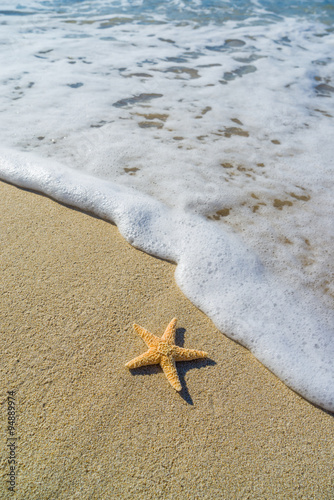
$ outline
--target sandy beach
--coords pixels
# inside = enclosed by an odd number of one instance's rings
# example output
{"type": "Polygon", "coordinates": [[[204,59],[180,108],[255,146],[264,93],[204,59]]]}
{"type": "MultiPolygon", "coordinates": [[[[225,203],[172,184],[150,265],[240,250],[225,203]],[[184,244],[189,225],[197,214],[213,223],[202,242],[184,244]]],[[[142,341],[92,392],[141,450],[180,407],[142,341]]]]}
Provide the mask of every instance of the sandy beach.
{"type": "Polygon", "coordinates": [[[111,223],[54,202],[49,198],[0,182],[1,238],[1,304],[1,374],[1,468],[0,497],[24,500],[67,499],[332,499],[334,494],[334,417],[297,395],[258,362],[251,353],[226,337],[178,289],[174,280],[174,265],[143,253],[130,246],[111,223]],[[148,348],[131,326],[136,323],[161,336],[172,317],[178,317],[177,341],[180,346],[208,351],[210,359],[176,363],[183,389],[179,394],[169,385],[159,366],[153,366],[130,371],[123,366],[148,348]],[[8,490],[9,464],[8,391],[15,393],[15,493],[8,490]]]}

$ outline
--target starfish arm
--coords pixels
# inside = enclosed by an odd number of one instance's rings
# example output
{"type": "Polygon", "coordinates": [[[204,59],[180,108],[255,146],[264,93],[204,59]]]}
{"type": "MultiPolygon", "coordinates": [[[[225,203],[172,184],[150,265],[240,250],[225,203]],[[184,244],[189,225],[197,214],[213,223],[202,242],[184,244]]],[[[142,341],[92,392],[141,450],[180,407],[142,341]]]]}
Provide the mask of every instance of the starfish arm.
{"type": "Polygon", "coordinates": [[[154,349],[152,348],[135,358],[127,363],[126,363],[125,367],[130,369],[137,368],[143,366],[158,364],[160,361],[161,355],[154,349]]]}
{"type": "Polygon", "coordinates": [[[175,361],[179,361],[192,360],[202,358],[207,358],[209,354],[204,351],[200,351],[191,349],[188,349],[173,345],[173,352],[172,354],[175,361]]]}
{"type": "Polygon", "coordinates": [[[133,327],[134,329],[141,337],[148,346],[149,347],[156,347],[160,339],[142,327],[134,323],[133,327]]]}
{"type": "Polygon", "coordinates": [[[182,387],[178,376],[174,361],[173,359],[167,356],[162,356],[160,363],[160,365],[163,370],[165,374],[167,379],[174,389],[178,391],[181,391],[182,387]]]}
{"type": "Polygon", "coordinates": [[[176,325],[177,319],[178,318],[173,318],[167,327],[161,339],[162,340],[169,343],[174,344],[175,344],[176,325]]]}

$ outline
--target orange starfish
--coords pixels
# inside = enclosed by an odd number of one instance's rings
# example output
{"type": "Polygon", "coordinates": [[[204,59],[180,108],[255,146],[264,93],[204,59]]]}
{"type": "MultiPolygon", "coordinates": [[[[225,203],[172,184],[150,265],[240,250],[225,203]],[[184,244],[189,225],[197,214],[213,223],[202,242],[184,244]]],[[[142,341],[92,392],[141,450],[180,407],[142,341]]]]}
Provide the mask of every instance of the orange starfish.
{"type": "Polygon", "coordinates": [[[127,363],[125,367],[131,369],[149,365],[160,364],[160,365],[172,387],[178,391],[182,389],[174,362],[179,361],[191,360],[201,358],[205,358],[209,355],[206,352],[183,348],[175,345],[176,324],[177,320],[175,317],[169,324],[161,338],[154,335],[138,325],[134,324],[134,329],[141,337],[145,342],[149,348],[146,352],[140,355],[127,363]]]}

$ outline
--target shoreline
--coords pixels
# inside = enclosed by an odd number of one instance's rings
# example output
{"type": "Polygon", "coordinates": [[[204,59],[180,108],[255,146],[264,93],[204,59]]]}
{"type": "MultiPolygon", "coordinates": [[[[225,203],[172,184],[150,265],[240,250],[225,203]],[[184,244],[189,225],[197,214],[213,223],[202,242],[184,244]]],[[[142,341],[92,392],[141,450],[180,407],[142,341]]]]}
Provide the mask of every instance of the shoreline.
{"type": "MultiPolygon", "coordinates": [[[[6,429],[7,391],[15,391],[17,414],[16,430],[18,436],[16,490],[17,498],[148,498],[332,498],[334,477],[332,467],[334,452],[331,440],[334,432],[334,417],[297,395],[257,361],[250,352],[218,332],[212,322],[188,300],[176,286],[174,278],[175,266],[133,248],[122,237],[115,226],[96,217],[62,205],[44,196],[0,182],[1,236],[1,339],[2,421],[6,429]],[[147,347],[131,327],[136,323],[160,336],[173,316],[178,318],[178,343],[184,347],[208,351],[209,359],[176,364],[183,389],[179,395],[170,387],[159,367],[146,367],[131,372],[123,367],[125,363],[145,351],[147,347]]],[[[1,498],[12,498],[12,493],[6,489],[5,477],[10,472],[4,460],[2,467],[1,498]]],[[[1,445],[4,451],[8,435],[2,434],[1,445]]]]}

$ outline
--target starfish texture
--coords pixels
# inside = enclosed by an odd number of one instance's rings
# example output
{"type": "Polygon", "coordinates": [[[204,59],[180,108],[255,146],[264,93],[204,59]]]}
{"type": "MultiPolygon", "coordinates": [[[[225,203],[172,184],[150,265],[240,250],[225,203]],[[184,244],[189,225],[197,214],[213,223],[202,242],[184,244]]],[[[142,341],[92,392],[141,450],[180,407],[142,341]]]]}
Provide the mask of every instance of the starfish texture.
{"type": "Polygon", "coordinates": [[[160,365],[172,387],[178,391],[181,391],[182,387],[178,376],[175,364],[176,361],[183,361],[201,358],[205,358],[209,355],[206,352],[183,348],[175,345],[176,324],[177,320],[175,317],[169,324],[161,338],[154,335],[138,325],[134,324],[134,329],[141,337],[145,342],[149,348],[146,352],[140,355],[127,363],[125,367],[131,369],[149,365],[160,364],[160,365]]]}

